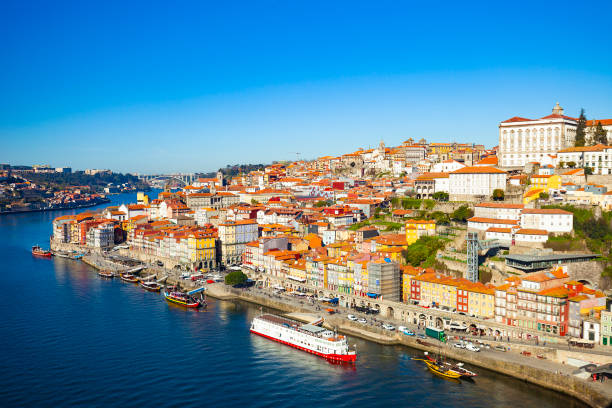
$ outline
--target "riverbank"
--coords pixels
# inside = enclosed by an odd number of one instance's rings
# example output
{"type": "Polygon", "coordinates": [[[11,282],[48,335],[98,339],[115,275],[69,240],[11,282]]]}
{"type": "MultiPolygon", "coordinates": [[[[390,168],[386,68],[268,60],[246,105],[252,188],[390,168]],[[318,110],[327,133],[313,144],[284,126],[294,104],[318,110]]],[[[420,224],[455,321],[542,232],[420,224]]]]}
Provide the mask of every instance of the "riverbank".
{"type": "Polygon", "coordinates": [[[45,212],[49,212],[56,211],[77,209],[88,208],[96,206],[102,204],[110,203],[112,201],[107,198],[98,201],[94,203],[87,203],[75,205],[68,205],[59,207],[36,209],[26,209],[14,211],[0,211],[0,215],[18,214],[22,213],[45,212]]]}
{"type": "MultiPolygon", "coordinates": [[[[612,403],[612,388],[605,384],[583,380],[572,375],[574,367],[520,355],[519,351],[529,348],[531,353],[551,353],[544,347],[522,346],[512,345],[513,350],[508,352],[486,351],[475,353],[451,347],[447,344],[433,345],[435,340],[428,339],[425,345],[418,343],[415,338],[403,335],[396,332],[388,332],[379,327],[364,325],[350,321],[340,315],[325,315],[325,327],[337,330],[348,335],[385,345],[403,345],[411,348],[438,354],[479,367],[499,373],[571,396],[595,408],[609,407],[612,403]]],[[[297,303],[278,295],[260,294],[252,290],[241,290],[228,287],[221,283],[206,285],[206,296],[228,301],[238,300],[280,311],[305,322],[309,321],[309,314],[314,321],[316,313],[306,302],[297,303]]],[[[200,284],[180,279],[178,272],[157,268],[150,268],[142,272],[148,275],[165,273],[168,284],[177,284],[185,290],[196,289],[200,284]]],[[[111,268],[118,270],[126,266],[95,256],[84,256],[83,261],[96,269],[111,268]]]]}
{"type": "MultiPolygon", "coordinates": [[[[425,342],[434,346],[418,343],[415,337],[408,336],[395,332],[392,336],[386,331],[377,327],[365,326],[334,315],[325,315],[325,327],[337,330],[345,334],[386,345],[402,345],[440,355],[516,378],[546,388],[571,396],[595,408],[609,407],[612,403],[612,391],[609,386],[580,379],[570,374],[574,368],[546,361],[538,360],[532,357],[523,357],[525,361],[515,358],[521,354],[512,354],[508,352],[493,352],[485,356],[483,352],[476,353],[452,347],[440,342],[440,346],[432,345],[437,341],[430,339],[425,342]]],[[[277,299],[256,295],[248,291],[229,289],[220,284],[214,284],[207,287],[206,295],[224,300],[239,300],[270,308],[276,309],[289,314],[294,318],[305,322],[315,320],[315,316],[311,315],[312,319],[300,318],[299,314],[306,316],[313,311],[307,308],[300,308],[277,299]]]]}

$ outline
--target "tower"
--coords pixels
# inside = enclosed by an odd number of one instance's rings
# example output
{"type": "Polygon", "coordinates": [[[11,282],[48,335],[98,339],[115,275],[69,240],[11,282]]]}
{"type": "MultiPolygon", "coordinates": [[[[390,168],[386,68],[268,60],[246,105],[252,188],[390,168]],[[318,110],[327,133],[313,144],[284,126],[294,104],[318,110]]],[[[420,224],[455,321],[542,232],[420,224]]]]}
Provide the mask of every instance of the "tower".
{"type": "Polygon", "coordinates": [[[558,102],[557,102],[555,106],[554,106],[552,110],[552,114],[563,115],[564,111],[564,109],[560,106],[558,102]]]}

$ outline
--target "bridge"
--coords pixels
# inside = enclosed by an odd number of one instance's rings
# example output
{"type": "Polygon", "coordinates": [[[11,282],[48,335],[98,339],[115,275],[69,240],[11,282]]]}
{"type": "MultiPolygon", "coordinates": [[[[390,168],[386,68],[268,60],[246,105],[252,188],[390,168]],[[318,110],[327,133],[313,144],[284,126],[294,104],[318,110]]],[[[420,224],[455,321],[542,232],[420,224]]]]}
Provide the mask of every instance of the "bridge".
{"type": "Polygon", "coordinates": [[[196,177],[195,173],[176,173],[174,174],[169,174],[147,175],[138,175],[139,179],[150,184],[151,183],[156,181],[173,180],[180,182],[184,185],[188,185],[192,184],[196,177]]]}

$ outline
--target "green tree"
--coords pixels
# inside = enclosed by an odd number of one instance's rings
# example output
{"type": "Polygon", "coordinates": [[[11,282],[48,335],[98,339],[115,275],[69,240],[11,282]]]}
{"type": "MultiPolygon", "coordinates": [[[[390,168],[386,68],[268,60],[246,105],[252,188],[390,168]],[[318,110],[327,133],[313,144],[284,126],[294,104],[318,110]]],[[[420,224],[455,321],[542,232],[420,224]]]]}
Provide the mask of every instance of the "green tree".
{"type": "Polygon", "coordinates": [[[225,278],[225,284],[227,285],[231,285],[242,284],[246,282],[248,278],[247,277],[242,271],[233,271],[229,273],[228,273],[225,278]]]}
{"type": "Polygon", "coordinates": [[[560,167],[558,168],[565,168],[566,163],[562,161],[560,161],[558,166],[560,167]]]}
{"type": "Polygon", "coordinates": [[[602,126],[600,121],[598,121],[593,131],[594,136],[593,139],[593,144],[601,144],[605,145],[608,143],[607,138],[607,134],[603,127],[602,126]]]}
{"type": "Polygon", "coordinates": [[[314,207],[319,208],[324,207],[328,205],[327,201],[323,200],[319,200],[321,201],[317,201],[314,205],[314,207]]]}
{"type": "Polygon", "coordinates": [[[586,118],[584,109],[581,109],[581,112],[578,121],[575,138],[575,146],[578,147],[585,146],[586,142],[586,118]]]}
{"type": "Polygon", "coordinates": [[[539,199],[543,200],[547,200],[551,197],[550,196],[547,192],[543,192],[539,194],[539,199]]]}
{"type": "Polygon", "coordinates": [[[504,200],[505,196],[505,194],[504,190],[500,189],[495,189],[492,194],[492,198],[493,200],[500,201],[504,200]]]}
{"type": "Polygon", "coordinates": [[[260,202],[254,199],[252,199],[251,202],[252,205],[258,205],[259,203],[260,202]]]}
{"type": "Polygon", "coordinates": [[[467,219],[472,217],[474,213],[472,209],[471,209],[466,205],[462,205],[452,213],[451,218],[451,219],[456,221],[465,222],[467,219]]]}
{"type": "Polygon", "coordinates": [[[441,201],[448,201],[449,199],[449,193],[441,191],[434,193],[432,197],[434,200],[441,201]]]}
{"type": "Polygon", "coordinates": [[[568,165],[566,166],[570,168],[574,168],[576,167],[576,163],[574,161],[571,161],[566,163],[568,165]]]}

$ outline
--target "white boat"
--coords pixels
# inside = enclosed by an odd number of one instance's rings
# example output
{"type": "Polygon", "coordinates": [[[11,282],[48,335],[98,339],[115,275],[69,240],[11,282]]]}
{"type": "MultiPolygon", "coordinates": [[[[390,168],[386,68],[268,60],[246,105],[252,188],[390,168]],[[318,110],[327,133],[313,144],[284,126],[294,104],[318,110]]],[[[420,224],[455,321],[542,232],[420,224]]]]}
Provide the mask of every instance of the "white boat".
{"type": "Polygon", "coordinates": [[[307,352],[337,362],[346,362],[351,363],[356,361],[356,354],[355,350],[349,350],[347,340],[345,336],[339,335],[327,329],[309,324],[303,324],[294,320],[274,315],[266,314],[253,319],[250,330],[253,333],[307,352]]]}

